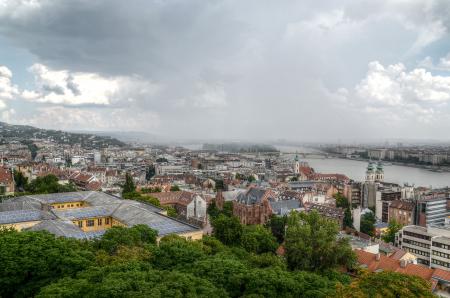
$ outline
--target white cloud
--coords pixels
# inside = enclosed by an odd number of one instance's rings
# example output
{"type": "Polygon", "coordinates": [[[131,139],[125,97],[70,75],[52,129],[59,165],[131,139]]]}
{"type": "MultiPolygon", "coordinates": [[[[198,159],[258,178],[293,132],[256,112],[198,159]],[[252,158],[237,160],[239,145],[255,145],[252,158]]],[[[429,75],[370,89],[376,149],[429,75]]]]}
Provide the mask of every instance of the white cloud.
{"type": "Polygon", "coordinates": [[[25,99],[45,103],[69,105],[83,105],[87,104],[98,105],[109,105],[121,102],[129,102],[135,100],[134,96],[151,96],[158,90],[157,86],[149,82],[137,77],[116,77],[106,78],[94,73],[70,72],[66,70],[53,70],[42,64],[34,64],[28,70],[34,75],[36,88],[33,90],[23,90],[22,95],[25,99]]]}
{"type": "Polygon", "coordinates": [[[31,117],[26,117],[16,118],[14,122],[17,123],[31,125],[44,128],[56,128],[66,130],[100,130],[139,131],[157,128],[160,124],[159,116],[155,113],[147,111],[142,111],[134,109],[102,109],[90,110],[79,108],[73,108],[56,106],[50,107],[38,107],[31,117]]]}
{"type": "Polygon", "coordinates": [[[435,64],[432,57],[428,56],[423,59],[423,60],[419,62],[419,65],[428,69],[446,71],[450,71],[450,53],[449,53],[445,56],[440,58],[438,63],[435,64]]]}
{"type": "Polygon", "coordinates": [[[11,80],[12,76],[12,72],[5,66],[0,66],[0,110],[6,108],[6,105],[5,100],[9,100],[14,99],[18,92],[16,86],[12,84],[11,80]]]}
{"type": "Polygon", "coordinates": [[[193,98],[193,102],[196,107],[205,108],[218,108],[223,107],[227,105],[226,94],[225,90],[223,85],[218,83],[214,84],[208,84],[204,82],[198,82],[197,85],[197,91],[198,89],[197,95],[193,98]]]}
{"type": "Polygon", "coordinates": [[[450,72],[450,53],[449,53],[444,57],[440,58],[438,67],[442,69],[449,70],[450,72]]]}
{"type": "Polygon", "coordinates": [[[369,63],[369,69],[367,75],[355,88],[356,93],[360,98],[364,98],[369,102],[390,105],[401,105],[410,102],[446,102],[450,100],[450,77],[434,75],[422,68],[417,68],[408,72],[403,64],[396,64],[385,67],[377,61],[369,63]]]}
{"type": "MultiPolygon", "coordinates": [[[[377,61],[369,62],[368,71],[366,77],[359,82],[347,96],[347,102],[354,107],[367,112],[383,114],[396,119],[415,119],[424,122],[429,122],[441,114],[447,114],[444,108],[450,100],[450,76],[444,76],[434,75],[422,68],[418,68],[408,71],[402,63],[384,66],[377,61]]],[[[345,94],[340,90],[339,95],[345,94]]]]}

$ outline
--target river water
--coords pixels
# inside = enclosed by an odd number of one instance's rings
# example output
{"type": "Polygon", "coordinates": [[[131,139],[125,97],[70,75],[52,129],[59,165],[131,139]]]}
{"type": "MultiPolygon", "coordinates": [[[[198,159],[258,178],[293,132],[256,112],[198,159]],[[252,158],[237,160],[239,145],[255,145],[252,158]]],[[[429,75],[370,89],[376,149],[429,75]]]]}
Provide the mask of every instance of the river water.
{"type": "MultiPolygon", "coordinates": [[[[442,173],[434,172],[424,169],[412,167],[396,165],[384,165],[385,181],[400,184],[406,183],[413,184],[417,186],[423,186],[436,188],[450,186],[450,173],[442,173]]],[[[299,160],[308,162],[311,167],[317,172],[324,173],[339,173],[344,174],[350,178],[357,181],[363,181],[365,177],[365,173],[368,163],[364,161],[332,158],[305,158],[299,160]]]]}
{"type": "MultiPolygon", "coordinates": [[[[384,165],[385,181],[399,184],[401,185],[405,183],[412,184],[416,186],[421,186],[437,188],[450,186],[450,173],[446,172],[442,173],[430,171],[425,169],[398,165],[384,165]]],[[[320,158],[308,157],[306,158],[300,158],[301,161],[306,161],[316,172],[325,173],[339,173],[344,174],[348,177],[356,181],[364,181],[368,162],[348,159],[328,158],[320,158]]],[[[313,153],[318,151],[310,148],[290,146],[275,146],[282,152],[286,152],[313,153]]],[[[289,158],[293,158],[294,154],[288,154],[289,158]]]]}

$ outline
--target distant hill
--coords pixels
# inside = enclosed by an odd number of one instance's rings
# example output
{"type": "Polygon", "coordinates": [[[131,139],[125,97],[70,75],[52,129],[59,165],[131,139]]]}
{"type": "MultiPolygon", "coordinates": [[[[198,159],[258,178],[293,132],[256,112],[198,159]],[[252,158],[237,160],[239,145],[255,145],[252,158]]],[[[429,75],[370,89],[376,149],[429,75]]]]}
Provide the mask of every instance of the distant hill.
{"type": "Polygon", "coordinates": [[[59,144],[65,144],[69,145],[80,144],[83,148],[90,149],[98,149],[110,146],[117,146],[122,147],[126,145],[125,143],[109,136],[102,136],[86,133],[76,133],[54,130],[42,129],[25,125],[14,125],[2,122],[0,122],[0,144],[4,144],[13,141],[28,142],[32,139],[50,140],[59,144]]]}
{"type": "Polygon", "coordinates": [[[231,143],[217,144],[213,144],[205,143],[202,148],[205,150],[212,150],[229,152],[234,153],[240,153],[263,152],[278,152],[278,151],[274,146],[270,145],[262,144],[240,143],[231,143]]]}

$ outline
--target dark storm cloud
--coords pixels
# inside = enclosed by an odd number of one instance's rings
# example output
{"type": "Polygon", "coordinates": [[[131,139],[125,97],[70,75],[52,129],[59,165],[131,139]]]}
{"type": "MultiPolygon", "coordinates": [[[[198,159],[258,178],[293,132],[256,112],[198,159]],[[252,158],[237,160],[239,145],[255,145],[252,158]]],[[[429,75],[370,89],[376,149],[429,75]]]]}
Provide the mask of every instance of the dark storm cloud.
{"type": "MultiPolygon", "coordinates": [[[[76,99],[83,97],[81,82],[79,73],[94,73],[111,82],[120,81],[120,88],[112,93],[108,108],[120,110],[120,119],[126,119],[127,111],[131,120],[136,112],[151,114],[155,124],[142,123],[142,129],[149,127],[174,136],[212,136],[266,138],[335,138],[339,136],[365,136],[368,130],[379,136],[378,121],[379,114],[370,114],[388,101],[371,106],[371,102],[361,101],[359,93],[354,90],[357,86],[366,86],[367,95],[378,92],[364,82],[370,61],[378,61],[387,67],[401,62],[414,69],[418,60],[425,56],[427,47],[448,38],[449,14],[449,3],[445,1],[226,1],[219,0],[209,1],[106,1],[9,1],[0,15],[0,34],[17,47],[26,49],[51,70],[64,70],[68,72],[65,86],[75,97],[62,102],[77,104],[76,99]],[[360,114],[360,109],[365,109],[368,114],[360,114]]],[[[95,111],[98,115],[97,124],[103,128],[107,126],[107,113],[95,111]]],[[[417,112],[430,114],[429,107],[415,104],[414,108],[417,112]]],[[[94,117],[94,110],[86,108],[90,101],[82,101],[90,117],[94,117]]],[[[386,79],[396,83],[397,77],[390,72],[386,79]]],[[[74,124],[83,114],[80,106],[79,116],[73,118],[74,124]]],[[[64,109],[54,108],[54,113],[64,113],[64,109]]],[[[413,82],[424,85],[424,81],[419,79],[413,82]]],[[[374,75],[384,75],[375,69],[374,75]]],[[[419,126],[423,134],[427,130],[419,126]]],[[[433,81],[430,86],[440,85],[433,81]]],[[[403,123],[398,127],[409,127],[403,123]]]]}

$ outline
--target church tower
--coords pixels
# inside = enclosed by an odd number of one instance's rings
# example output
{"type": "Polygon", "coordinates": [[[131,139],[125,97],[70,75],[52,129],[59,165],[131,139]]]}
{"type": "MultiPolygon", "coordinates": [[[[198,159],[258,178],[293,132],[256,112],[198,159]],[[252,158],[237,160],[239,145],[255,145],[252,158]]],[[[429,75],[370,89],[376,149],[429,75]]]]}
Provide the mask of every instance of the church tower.
{"type": "Polygon", "coordinates": [[[383,182],[384,180],[384,172],[383,167],[381,162],[378,162],[375,173],[375,181],[378,182],[383,182]]]}
{"type": "Polygon", "coordinates": [[[296,174],[300,174],[300,164],[299,159],[297,154],[294,159],[294,173],[296,174]]]}
{"type": "Polygon", "coordinates": [[[366,173],[366,177],[365,181],[368,182],[375,182],[375,178],[376,178],[374,166],[372,162],[369,162],[368,166],[367,167],[366,173]]]}

